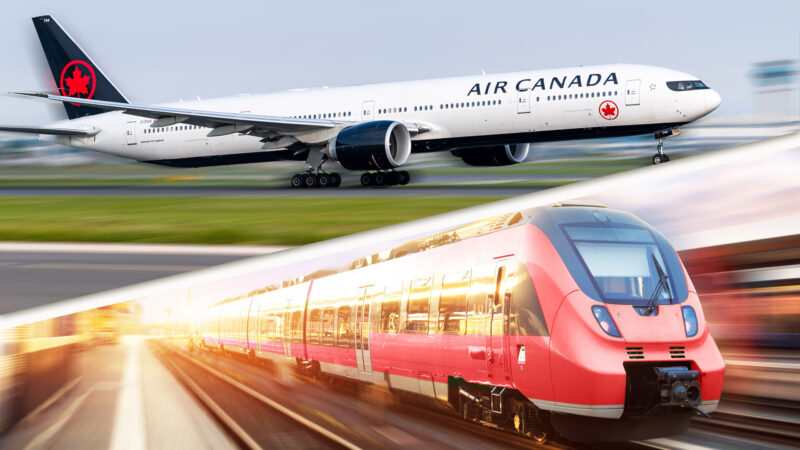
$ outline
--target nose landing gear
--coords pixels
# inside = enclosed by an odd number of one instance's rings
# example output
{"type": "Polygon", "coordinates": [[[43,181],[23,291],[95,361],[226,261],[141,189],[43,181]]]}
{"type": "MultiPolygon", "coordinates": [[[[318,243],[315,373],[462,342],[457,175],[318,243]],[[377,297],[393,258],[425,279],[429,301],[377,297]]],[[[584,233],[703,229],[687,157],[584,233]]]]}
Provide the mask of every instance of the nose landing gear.
{"type": "Polygon", "coordinates": [[[657,152],[652,158],[652,162],[654,165],[669,161],[670,159],[668,155],[663,152],[663,139],[671,137],[680,135],[680,127],[674,127],[662,129],[656,132],[654,136],[658,141],[657,152]]]}
{"type": "Polygon", "coordinates": [[[654,165],[669,161],[670,159],[667,154],[663,152],[663,139],[659,137],[659,143],[657,147],[657,152],[652,158],[652,162],[654,165]]]}

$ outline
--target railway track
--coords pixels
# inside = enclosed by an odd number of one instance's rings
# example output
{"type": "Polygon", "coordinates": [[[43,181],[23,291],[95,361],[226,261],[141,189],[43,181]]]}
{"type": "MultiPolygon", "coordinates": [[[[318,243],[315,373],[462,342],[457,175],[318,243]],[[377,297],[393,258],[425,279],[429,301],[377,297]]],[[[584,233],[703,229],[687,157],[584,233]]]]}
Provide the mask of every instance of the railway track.
{"type": "MultiPolygon", "coordinates": [[[[238,380],[225,373],[231,371],[224,368],[215,368],[214,362],[195,358],[167,344],[159,343],[151,346],[154,353],[164,364],[204,405],[218,420],[240,446],[250,448],[378,448],[375,441],[358,442],[332,433],[327,429],[295,413],[248,385],[248,375],[237,376],[238,380]],[[269,429],[264,429],[264,423],[270,423],[269,429]],[[317,435],[311,440],[308,434],[317,435]],[[286,435],[293,437],[287,440],[286,435]],[[221,388],[221,384],[229,387],[221,388]]],[[[587,449],[604,447],[576,444],[557,439],[542,445],[520,436],[473,422],[466,422],[456,415],[441,411],[427,409],[413,404],[403,403],[388,406],[392,413],[403,416],[405,420],[428,427],[434,426],[454,432],[468,443],[460,448],[518,448],[587,449]]],[[[351,397],[358,396],[358,389],[348,385],[329,384],[310,379],[305,379],[312,387],[351,397]]],[[[632,449],[647,447],[635,442],[625,443],[615,443],[615,448],[632,449]]],[[[241,358],[234,358],[236,362],[255,368],[252,364],[241,358]]],[[[379,409],[380,405],[370,405],[371,408],[379,409]]]]}
{"type": "Polygon", "coordinates": [[[781,410],[773,407],[770,413],[762,413],[755,409],[733,408],[721,406],[719,410],[713,414],[713,419],[699,417],[693,418],[691,429],[723,434],[727,436],[736,436],[776,445],[796,447],[800,441],[800,418],[798,420],[795,409],[793,418],[788,414],[781,414],[781,410]]]}
{"type": "Polygon", "coordinates": [[[156,356],[176,377],[212,414],[241,447],[255,449],[288,448],[313,448],[358,449],[362,447],[306,418],[268,398],[261,393],[206,364],[186,356],[183,352],[173,350],[164,344],[150,344],[150,348],[156,356]]]}

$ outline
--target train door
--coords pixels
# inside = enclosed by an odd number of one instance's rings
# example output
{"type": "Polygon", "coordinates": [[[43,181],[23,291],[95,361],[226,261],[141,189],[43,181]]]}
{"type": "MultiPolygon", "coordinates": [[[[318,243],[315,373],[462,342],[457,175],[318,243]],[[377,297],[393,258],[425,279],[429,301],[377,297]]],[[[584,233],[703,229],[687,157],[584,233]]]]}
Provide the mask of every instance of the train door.
{"type": "Polygon", "coordinates": [[[370,321],[371,301],[371,287],[364,287],[359,289],[359,296],[357,300],[356,311],[356,356],[359,372],[364,373],[372,373],[369,341],[370,329],[371,319],[370,321]]]}
{"type": "Polygon", "coordinates": [[[639,105],[640,103],[640,88],[641,80],[629,80],[626,84],[626,97],[625,95],[626,102],[626,106],[639,105]]]}
{"type": "Polygon", "coordinates": [[[375,102],[373,101],[364,101],[362,107],[362,120],[371,120],[374,118],[374,114],[375,102]]]}
{"type": "Polygon", "coordinates": [[[287,358],[291,358],[292,354],[291,350],[292,332],[293,332],[292,328],[291,317],[292,313],[290,300],[286,299],[286,305],[283,319],[284,329],[283,338],[284,350],[284,354],[287,358]]]}
{"type": "Polygon", "coordinates": [[[136,138],[136,121],[126,122],[125,136],[125,140],[127,145],[137,145],[136,138]]]}
{"type": "Polygon", "coordinates": [[[509,261],[502,261],[497,263],[495,271],[494,284],[492,289],[487,297],[487,310],[488,328],[486,338],[486,351],[487,371],[490,381],[503,382],[509,375],[506,362],[507,357],[506,352],[507,344],[506,327],[510,293],[507,289],[509,273],[509,261]]]}

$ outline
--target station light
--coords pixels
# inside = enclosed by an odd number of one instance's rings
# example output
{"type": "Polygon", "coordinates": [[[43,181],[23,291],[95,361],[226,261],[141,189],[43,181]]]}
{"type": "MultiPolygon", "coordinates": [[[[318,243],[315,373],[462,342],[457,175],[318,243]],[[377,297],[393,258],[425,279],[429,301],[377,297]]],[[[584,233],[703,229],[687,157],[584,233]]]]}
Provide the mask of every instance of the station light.
{"type": "Polygon", "coordinates": [[[593,314],[601,328],[609,335],[613,337],[622,337],[612,318],[605,306],[597,305],[593,305],[592,310],[593,314]]]}
{"type": "Polygon", "coordinates": [[[685,331],[687,337],[692,337],[696,335],[698,331],[698,323],[696,314],[694,310],[691,306],[683,306],[682,308],[685,331]]]}

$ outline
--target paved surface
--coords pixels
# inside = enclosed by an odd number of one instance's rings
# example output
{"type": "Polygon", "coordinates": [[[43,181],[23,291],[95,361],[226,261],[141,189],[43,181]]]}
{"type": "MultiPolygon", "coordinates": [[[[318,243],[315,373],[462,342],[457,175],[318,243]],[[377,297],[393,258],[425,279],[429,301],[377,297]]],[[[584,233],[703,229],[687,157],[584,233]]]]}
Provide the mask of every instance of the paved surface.
{"type": "Polygon", "coordinates": [[[174,378],[158,361],[137,337],[127,337],[119,344],[100,346],[77,354],[82,380],[48,408],[18,426],[0,440],[0,448],[31,448],[87,449],[92,448],[126,449],[165,448],[218,449],[236,448],[232,442],[205,410],[174,378]]]}
{"type": "Polygon", "coordinates": [[[427,196],[484,196],[488,197],[521,195],[542,189],[531,187],[494,187],[490,186],[452,187],[402,187],[380,188],[346,187],[322,189],[301,189],[262,187],[234,187],[230,186],[210,187],[178,187],[159,186],[155,187],[26,187],[0,188],[0,197],[53,197],[76,196],[165,197],[271,197],[275,196],[292,197],[335,197],[350,196],[354,197],[427,196]]]}
{"type": "MultiPolygon", "coordinates": [[[[212,250],[205,252],[192,246],[132,246],[128,247],[117,245],[106,246],[100,245],[79,246],[71,245],[53,245],[53,251],[45,251],[40,247],[48,244],[35,244],[31,246],[0,246],[0,314],[3,314],[102,291],[234,261],[253,256],[245,252],[230,248],[227,254],[212,250]]],[[[263,254],[269,252],[269,248],[264,248],[263,254]]]]}

